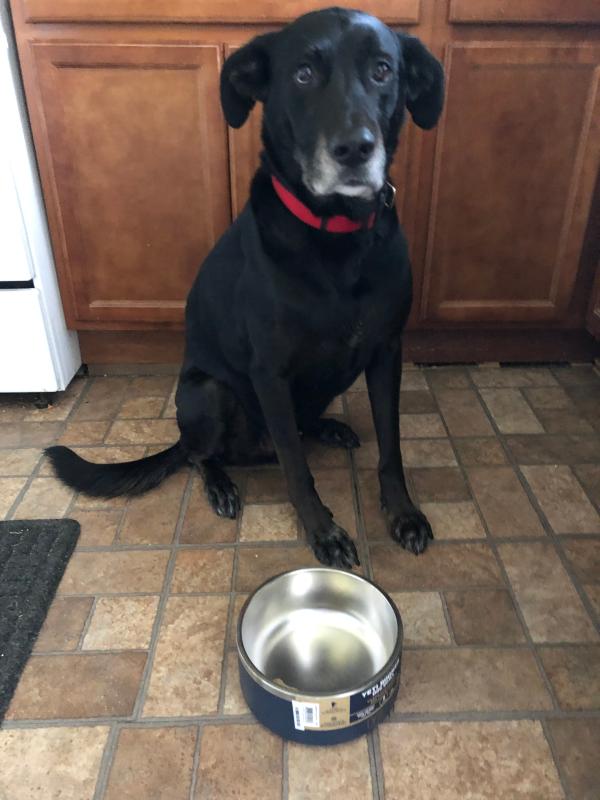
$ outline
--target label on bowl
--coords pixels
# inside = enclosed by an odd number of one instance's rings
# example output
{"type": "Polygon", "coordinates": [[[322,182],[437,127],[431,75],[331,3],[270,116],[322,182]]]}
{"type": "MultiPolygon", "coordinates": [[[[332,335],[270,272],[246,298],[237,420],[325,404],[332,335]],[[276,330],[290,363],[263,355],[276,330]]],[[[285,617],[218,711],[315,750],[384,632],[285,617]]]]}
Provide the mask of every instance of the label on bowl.
{"type": "Polygon", "coordinates": [[[329,700],[317,699],[309,701],[292,701],[294,720],[294,727],[298,730],[304,730],[308,728],[317,728],[321,730],[331,730],[348,726],[350,719],[350,697],[339,700],[329,700]]]}
{"type": "Polygon", "coordinates": [[[294,725],[295,729],[304,731],[306,727],[319,728],[320,717],[320,713],[319,703],[315,704],[306,702],[302,702],[292,701],[294,720],[294,725]]]}
{"type": "Polygon", "coordinates": [[[339,699],[333,700],[318,698],[304,698],[292,701],[292,709],[295,729],[303,731],[307,729],[332,730],[347,727],[361,722],[373,715],[392,697],[397,690],[399,678],[400,662],[399,658],[385,676],[362,692],[339,699]]]}

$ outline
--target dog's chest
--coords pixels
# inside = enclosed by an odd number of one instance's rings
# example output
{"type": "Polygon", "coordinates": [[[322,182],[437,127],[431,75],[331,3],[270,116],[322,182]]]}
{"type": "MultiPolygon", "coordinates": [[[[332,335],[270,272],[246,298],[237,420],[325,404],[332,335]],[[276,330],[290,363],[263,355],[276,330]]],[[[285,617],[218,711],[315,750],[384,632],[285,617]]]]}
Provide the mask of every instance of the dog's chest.
{"type": "Polygon", "coordinates": [[[324,374],[349,374],[362,370],[370,360],[375,349],[397,329],[406,312],[403,301],[404,283],[402,271],[394,266],[395,259],[380,258],[364,264],[354,280],[349,280],[347,273],[328,285],[322,284],[321,290],[312,294],[312,302],[302,306],[304,311],[300,324],[305,335],[296,340],[302,351],[299,361],[303,372],[306,368],[312,373],[318,371],[320,367],[324,374]]]}
{"type": "Polygon", "coordinates": [[[324,320],[325,323],[317,336],[316,348],[321,359],[338,363],[342,368],[361,359],[364,353],[370,353],[377,342],[381,341],[382,334],[386,326],[387,313],[385,309],[378,309],[377,304],[366,299],[361,302],[347,302],[330,309],[324,320]]]}
{"type": "Polygon", "coordinates": [[[349,348],[353,349],[359,346],[364,339],[365,335],[365,326],[363,320],[359,319],[352,327],[347,342],[349,348]]]}

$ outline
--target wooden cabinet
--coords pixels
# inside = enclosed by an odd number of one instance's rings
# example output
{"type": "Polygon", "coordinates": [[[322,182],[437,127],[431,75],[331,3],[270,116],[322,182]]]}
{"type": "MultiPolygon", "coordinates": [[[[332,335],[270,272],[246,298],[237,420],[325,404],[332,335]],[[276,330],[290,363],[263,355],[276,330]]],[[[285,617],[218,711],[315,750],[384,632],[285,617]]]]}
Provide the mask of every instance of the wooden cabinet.
{"type": "Polygon", "coordinates": [[[423,319],[456,322],[526,322],[559,321],[565,316],[571,299],[600,157],[600,99],[597,90],[600,61],[600,46],[571,46],[560,43],[500,42],[454,42],[446,48],[447,102],[445,114],[437,135],[422,310],[423,319]]]}
{"type": "MultiPolygon", "coordinates": [[[[288,22],[303,14],[321,8],[331,7],[331,0],[258,0],[253,4],[228,0],[130,0],[30,0],[21,0],[19,4],[22,18],[29,23],[52,22],[106,22],[169,23],[174,22],[197,23],[243,23],[288,22]]],[[[414,23],[418,18],[422,0],[395,0],[391,3],[384,3],[380,0],[362,0],[360,7],[363,11],[376,15],[392,23],[414,23]]],[[[586,0],[590,4],[595,0],[586,0]]]]}
{"type": "MultiPolygon", "coordinates": [[[[414,301],[407,338],[407,357],[427,361],[503,360],[583,358],[591,351],[586,326],[597,330],[596,312],[587,310],[599,261],[598,227],[589,223],[593,208],[600,208],[598,169],[600,161],[600,3],[596,0],[365,0],[360,6],[422,39],[446,66],[447,103],[439,128],[425,133],[407,121],[392,170],[400,217],[409,239],[414,275],[414,301]]],[[[151,3],[127,0],[11,0],[23,77],[64,305],[69,325],[80,331],[84,357],[91,361],[161,361],[180,358],[185,297],[202,259],[245,203],[260,149],[261,107],[257,107],[242,130],[226,130],[219,103],[219,73],[223,58],[250,38],[327,2],[257,0],[252,6],[215,0],[157,0],[151,3]]]]}
{"type": "Polygon", "coordinates": [[[229,222],[228,173],[225,124],[215,103],[222,52],[217,45],[68,42],[33,42],[32,47],[44,135],[42,145],[46,170],[46,196],[52,218],[53,243],[59,266],[62,295],[70,325],[81,328],[101,325],[180,322],[187,292],[202,259],[229,222]]]}

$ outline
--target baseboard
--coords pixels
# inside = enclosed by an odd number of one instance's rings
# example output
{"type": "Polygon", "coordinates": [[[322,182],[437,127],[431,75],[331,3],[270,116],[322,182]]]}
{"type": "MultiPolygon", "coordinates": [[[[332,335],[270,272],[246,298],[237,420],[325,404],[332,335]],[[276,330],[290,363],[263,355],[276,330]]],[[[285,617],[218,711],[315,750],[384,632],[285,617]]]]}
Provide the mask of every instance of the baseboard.
{"type": "MultiPolygon", "coordinates": [[[[404,360],[423,364],[502,362],[567,362],[590,361],[600,356],[600,343],[584,330],[471,330],[445,330],[407,331],[404,336],[404,360]]],[[[184,331],[80,331],[79,336],[82,358],[92,372],[106,371],[131,373],[152,364],[154,369],[169,372],[175,371],[173,366],[181,363],[184,347],[184,331]]]]}

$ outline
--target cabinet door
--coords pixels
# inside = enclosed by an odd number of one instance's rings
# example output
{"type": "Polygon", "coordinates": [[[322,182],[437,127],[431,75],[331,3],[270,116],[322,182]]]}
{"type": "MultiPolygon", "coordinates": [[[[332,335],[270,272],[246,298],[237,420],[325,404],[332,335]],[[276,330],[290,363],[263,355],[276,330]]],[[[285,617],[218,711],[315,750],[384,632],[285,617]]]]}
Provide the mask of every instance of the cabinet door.
{"type": "Polygon", "coordinates": [[[200,263],[230,221],[226,131],[217,99],[221,49],[215,45],[48,43],[35,41],[32,45],[35,60],[43,134],[37,131],[37,147],[63,299],[70,325],[77,328],[123,328],[160,323],[181,323],[186,296],[200,263]]]}
{"type": "Polygon", "coordinates": [[[522,42],[478,42],[449,44],[446,58],[447,104],[437,139],[423,298],[424,319],[455,322],[510,322],[559,321],[566,313],[573,289],[600,156],[600,129],[598,87],[600,52],[599,46],[522,42]]]}

